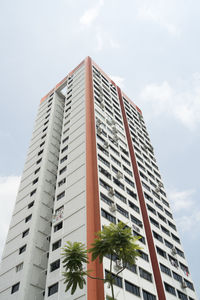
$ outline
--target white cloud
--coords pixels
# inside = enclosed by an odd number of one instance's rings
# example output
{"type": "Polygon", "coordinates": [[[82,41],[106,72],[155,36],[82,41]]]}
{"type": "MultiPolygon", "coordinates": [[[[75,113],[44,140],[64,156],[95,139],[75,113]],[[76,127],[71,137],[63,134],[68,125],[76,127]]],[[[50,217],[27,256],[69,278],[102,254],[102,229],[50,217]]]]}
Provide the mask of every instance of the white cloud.
{"type": "Polygon", "coordinates": [[[194,205],[194,201],[192,198],[192,197],[195,193],[195,190],[186,190],[184,191],[173,191],[169,193],[169,198],[171,201],[173,209],[175,212],[179,212],[181,210],[185,210],[189,209],[194,205]]]}
{"type": "Polygon", "coordinates": [[[84,12],[84,13],[80,18],[80,23],[83,27],[87,26],[87,27],[91,26],[91,25],[98,16],[100,12],[101,7],[103,6],[104,2],[103,0],[100,0],[95,7],[90,8],[84,12]]]}
{"type": "Polygon", "coordinates": [[[191,190],[178,191],[176,190],[169,192],[169,198],[171,203],[172,209],[174,212],[177,225],[181,232],[184,233],[190,232],[190,235],[194,238],[196,238],[199,233],[200,227],[200,209],[199,205],[197,201],[195,201],[195,192],[197,192],[193,189],[189,189],[191,190]]]}
{"type": "Polygon", "coordinates": [[[125,79],[124,78],[119,76],[109,75],[109,76],[120,88],[124,88],[124,83],[125,79]]]}
{"type": "Polygon", "coordinates": [[[200,124],[200,79],[199,81],[200,73],[195,73],[190,80],[187,81],[179,80],[179,85],[177,82],[177,86],[175,89],[167,80],[159,84],[153,83],[146,85],[140,93],[138,99],[140,103],[142,102],[144,106],[151,106],[151,112],[156,116],[167,115],[171,116],[180,122],[186,127],[191,130],[195,130],[200,124]]]}
{"type": "Polygon", "coordinates": [[[148,1],[150,0],[143,2],[141,6],[141,2],[139,2],[137,15],[138,19],[146,21],[150,21],[156,24],[157,24],[167,30],[169,34],[176,36],[180,36],[180,30],[177,25],[172,22],[172,11],[177,8],[174,6],[174,2],[171,6],[169,2],[170,1],[148,1]]]}
{"type": "Polygon", "coordinates": [[[1,227],[0,236],[0,259],[1,257],[5,241],[13,210],[14,204],[16,199],[16,195],[18,190],[20,180],[20,176],[10,176],[8,177],[0,177],[0,200],[1,198],[0,205],[0,229],[1,227]]]}

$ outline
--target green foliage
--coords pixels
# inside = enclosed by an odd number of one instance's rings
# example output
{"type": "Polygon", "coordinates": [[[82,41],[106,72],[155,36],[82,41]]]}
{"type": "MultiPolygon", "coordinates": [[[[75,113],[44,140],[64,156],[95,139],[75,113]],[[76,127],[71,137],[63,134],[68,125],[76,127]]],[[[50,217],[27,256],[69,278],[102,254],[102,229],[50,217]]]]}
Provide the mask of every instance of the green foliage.
{"type": "Polygon", "coordinates": [[[80,289],[83,289],[84,284],[86,284],[86,281],[84,277],[87,275],[87,272],[83,270],[83,265],[84,263],[88,263],[87,252],[87,251],[84,244],[79,242],[76,242],[72,243],[69,240],[63,250],[65,251],[61,254],[64,256],[63,265],[66,271],[63,274],[63,275],[65,279],[64,283],[66,284],[66,288],[65,291],[68,291],[71,287],[71,294],[74,294],[78,285],[80,289]]]}
{"type": "Polygon", "coordinates": [[[66,292],[71,288],[71,294],[74,294],[78,285],[81,290],[86,283],[85,277],[87,276],[93,279],[102,280],[105,282],[109,282],[111,288],[112,296],[113,297],[107,296],[107,299],[116,300],[114,297],[114,290],[113,285],[118,274],[123,271],[128,264],[132,265],[135,264],[137,256],[139,256],[138,250],[141,249],[136,242],[141,237],[133,237],[131,229],[121,222],[117,224],[112,223],[108,226],[104,226],[103,230],[98,232],[96,235],[97,236],[93,243],[91,249],[86,250],[84,243],[77,242],[71,243],[73,242],[68,241],[63,249],[64,251],[62,254],[64,258],[63,260],[63,264],[65,271],[63,274],[65,280],[64,282],[66,285],[66,292]],[[110,256],[110,274],[107,275],[106,279],[102,278],[96,278],[91,276],[89,271],[84,270],[84,264],[88,263],[87,251],[92,254],[92,261],[98,258],[101,264],[104,256],[110,256]],[[117,274],[112,274],[112,263],[115,256],[122,261],[123,267],[117,274]]]}
{"type": "Polygon", "coordinates": [[[97,233],[97,237],[88,252],[92,253],[92,261],[99,257],[100,262],[102,263],[103,257],[107,255],[112,256],[117,256],[119,260],[122,260],[124,266],[128,264],[132,265],[135,264],[136,258],[139,254],[138,250],[141,249],[135,242],[141,237],[133,237],[131,230],[131,228],[127,227],[124,223],[120,222],[116,224],[111,223],[109,226],[104,226],[103,230],[97,233]]]}

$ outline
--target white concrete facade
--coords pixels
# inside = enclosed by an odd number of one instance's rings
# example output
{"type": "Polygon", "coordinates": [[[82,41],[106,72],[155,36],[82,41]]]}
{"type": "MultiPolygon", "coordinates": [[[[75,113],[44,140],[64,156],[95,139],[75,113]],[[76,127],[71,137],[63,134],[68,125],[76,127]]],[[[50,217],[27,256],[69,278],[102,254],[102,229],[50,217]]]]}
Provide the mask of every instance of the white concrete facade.
{"type": "MultiPolygon", "coordinates": [[[[65,293],[65,287],[63,283],[62,248],[66,241],[80,241],[86,244],[88,238],[87,217],[88,209],[86,187],[87,152],[86,141],[86,121],[87,115],[86,104],[87,100],[86,89],[86,66],[88,59],[86,59],[45,97],[40,105],[25,165],[2,259],[0,273],[0,300],[16,300],[64,300],[92,300],[87,287],[71,296],[69,292],[65,293]]],[[[99,68],[96,64],[92,62],[91,76],[93,89],[94,123],[97,157],[99,204],[100,208],[99,213],[101,226],[114,222],[122,221],[132,228],[133,234],[143,236],[139,243],[143,248],[136,265],[129,269],[125,269],[116,282],[115,291],[118,300],[142,299],[147,300],[162,300],[160,294],[163,288],[166,300],[180,299],[187,300],[197,300],[189,270],[179,238],[152,147],[141,112],[99,68]],[[151,235],[154,245],[154,251],[150,244],[148,235],[151,235]],[[154,262],[155,255],[159,271],[155,271],[154,262]],[[133,166],[133,158],[137,161],[137,166],[133,166]],[[148,222],[143,219],[146,211],[148,222]],[[142,187],[142,196],[139,190],[139,183],[142,187]],[[158,285],[159,275],[162,287],[158,285]]],[[[103,265],[104,275],[108,268],[109,258],[105,258],[103,265]]],[[[110,289],[105,285],[104,290],[104,296],[110,295],[110,289]]]]}

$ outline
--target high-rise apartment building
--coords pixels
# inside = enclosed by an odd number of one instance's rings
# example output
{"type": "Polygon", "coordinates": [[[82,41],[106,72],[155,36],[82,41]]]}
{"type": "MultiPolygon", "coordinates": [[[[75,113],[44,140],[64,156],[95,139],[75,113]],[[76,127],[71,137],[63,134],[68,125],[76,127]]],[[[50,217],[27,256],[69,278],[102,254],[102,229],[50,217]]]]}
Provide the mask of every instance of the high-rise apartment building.
{"type": "MultiPolygon", "coordinates": [[[[142,299],[147,300],[197,300],[189,270],[180,241],[167,197],[141,111],[101,69],[88,57],[54,87],[41,101],[13,214],[2,259],[0,275],[0,300],[58,300],[62,299],[97,300],[104,300],[111,292],[107,285],[104,286],[102,281],[87,279],[87,286],[82,290],[78,289],[72,297],[69,292],[65,293],[61,252],[66,241],[80,241],[89,246],[93,242],[95,234],[103,225],[122,221],[132,228],[133,234],[142,236],[138,244],[143,248],[135,266],[129,266],[117,278],[115,285],[115,293],[118,300],[142,299]]],[[[94,276],[103,277],[108,269],[109,258],[105,257],[102,266],[97,262],[90,263],[88,268],[93,271],[94,276]]],[[[115,270],[119,270],[121,262],[115,261],[115,270]]]]}

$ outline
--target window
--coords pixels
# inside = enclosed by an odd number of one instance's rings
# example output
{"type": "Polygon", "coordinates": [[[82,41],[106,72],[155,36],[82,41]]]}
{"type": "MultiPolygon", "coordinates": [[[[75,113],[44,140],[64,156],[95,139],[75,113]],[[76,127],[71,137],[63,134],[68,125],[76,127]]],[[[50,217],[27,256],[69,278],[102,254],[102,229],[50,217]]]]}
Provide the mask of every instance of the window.
{"type": "Polygon", "coordinates": [[[156,207],[157,207],[163,211],[163,209],[162,205],[161,205],[157,202],[155,200],[155,203],[156,207]]]}
{"type": "Polygon", "coordinates": [[[148,204],[147,203],[147,207],[149,211],[151,211],[155,216],[156,214],[156,210],[153,208],[148,204]]]}
{"type": "Polygon", "coordinates": [[[164,240],[166,246],[171,249],[173,248],[173,244],[172,244],[166,240],[164,240]]]}
{"type": "Polygon", "coordinates": [[[115,162],[118,166],[121,166],[120,160],[119,162],[114,156],[110,155],[110,157],[114,163],[115,162]]]}
{"type": "Polygon", "coordinates": [[[58,282],[52,285],[53,286],[48,287],[48,296],[50,296],[58,292],[58,282]]]}
{"type": "Polygon", "coordinates": [[[106,160],[100,155],[98,153],[98,159],[107,166],[110,167],[110,163],[106,160]]]}
{"type": "Polygon", "coordinates": [[[159,223],[151,217],[149,217],[151,223],[155,226],[159,228],[159,223]]]}
{"type": "Polygon", "coordinates": [[[170,234],[169,230],[165,228],[165,227],[161,225],[161,230],[166,234],[169,236],[170,236],[170,234]]]}
{"type": "Polygon", "coordinates": [[[20,248],[19,249],[19,254],[21,254],[26,251],[26,245],[25,245],[20,248]]]}
{"type": "Polygon", "coordinates": [[[32,216],[32,214],[28,216],[25,218],[25,223],[26,223],[31,220],[32,216]]]}
{"type": "Polygon", "coordinates": [[[141,268],[139,268],[140,277],[141,277],[151,282],[152,282],[152,274],[141,268]]]}
{"type": "Polygon", "coordinates": [[[68,156],[67,155],[63,157],[60,161],[60,163],[62,163],[67,160],[68,156]]]}
{"type": "Polygon", "coordinates": [[[158,240],[163,243],[163,239],[159,234],[154,231],[153,232],[153,236],[158,240]]]}
{"type": "Polygon", "coordinates": [[[37,163],[35,164],[39,164],[42,160],[42,158],[41,158],[35,162],[37,163]]]}
{"type": "Polygon", "coordinates": [[[35,170],[34,174],[37,174],[40,170],[40,168],[39,168],[35,170]]]}
{"type": "Polygon", "coordinates": [[[137,199],[137,195],[131,190],[127,188],[126,189],[127,192],[132,198],[137,199]]]}
{"type": "Polygon", "coordinates": [[[125,287],[126,291],[127,291],[137,296],[140,296],[140,288],[132,283],[129,282],[125,280],[125,287]]]}
{"type": "Polygon", "coordinates": [[[29,210],[32,206],[33,208],[34,202],[34,201],[33,201],[28,204],[28,208],[29,210]]]}
{"type": "Polygon", "coordinates": [[[136,265],[132,265],[128,264],[127,263],[126,268],[132,272],[137,274],[137,269],[136,265]]]}
{"type": "Polygon", "coordinates": [[[144,290],[142,290],[143,294],[143,296],[144,300],[156,300],[156,296],[144,290]]]}
{"type": "Polygon", "coordinates": [[[176,259],[173,257],[169,255],[168,255],[170,263],[171,263],[171,265],[177,268],[178,268],[178,263],[177,259],[176,259]]]}
{"type": "Polygon", "coordinates": [[[185,279],[184,280],[187,285],[187,287],[191,289],[192,290],[194,290],[194,287],[192,283],[185,279]]]}
{"type": "Polygon", "coordinates": [[[33,180],[32,185],[36,184],[37,183],[39,178],[37,176],[37,178],[33,180]]]}
{"type": "Polygon", "coordinates": [[[58,201],[65,196],[65,191],[64,191],[58,195],[57,196],[57,201],[58,201]]]}
{"type": "Polygon", "coordinates": [[[165,282],[164,281],[165,290],[170,293],[176,296],[175,288],[165,282]]]}
{"type": "Polygon", "coordinates": [[[104,148],[106,147],[102,147],[100,144],[97,144],[98,149],[104,153],[105,155],[109,156],[109,152],[104,148]]]}
{"type": "Polygon", "coordinates": [[[188,300],[188,299],[187,295],[178,290],[177,289],[178,297],[179,299],[184,300],[188,300]]]}
{"type": "Polygon", "coordinates": [[[38,156],[42,154],[44,150],[42,150],[38,152],[38,156]]]}
{"type": "Polygon", "coordinates": [[[134,229],[133,231],[133,235],[136,236],[140,236],[140,237],[139,241],[143,243],[144,244],[146,244],[145,238],[140,234],[138,234],[138,231],[137,233],[134,229]]]}
{"type": "Polygon", "coordinates": [[[130,207],[138,213],[140,213],[138,206],[137,206],[129,200],[128,202],[130,207]]]}
{"type": "Polygon", "coordinates": [[[16,266],[16,272],[18,272],[22,270],[23,268],[23,262],[21,263],[20,264],[16,266]]]}
{"type": "Polygon", "coordinates": [[[106,210],[101,209],[101,215],[108,220],[113,223],[116,224],[116,218],[112,216],[112,215],[105,211],[106,210]]]}
{"type": "Polygon", "coordinates": [[[185,258],[183,251],[182,251],[176,247],[177,254],[182,257],[185,258]]]}
{"type": "Polygon", "coordinates": [[[166,223],[167,222],[165,217],[163,216],[159,213],[158,212],[158,217],[164,222],[166,223]]]}
{"type": "Polygon", "coordinates": [[[11,294],[12,294],[18,291],[19,290],[20,282],[19,282],[15,284],[14,284],[11,289],[11,294]]]}
{"type": "Polygon", "coordinates": [[[29,234],[29,229],[25,230],[22,234],[22,238],[23,238],[29,234]]]}
{"type": "Polygon", "coordinates": [[[58,187],[59,187],[65,183],[66,182],[66,178],[63,178],[62,180],[58,182],[58,187]]]}
{"type": "Polygon", "coordinates": [[[178,274],[174,272],[172,272],[173,274],[173,278],[178,281],[181,282],[182,282],[182,276],[181,276],[178,274]]]}
{"type": "Polygon", "coordinates": [[[62,147],[61,153],[62,153],[68,149],[68,145],[66,146],[63,148],[62,147]]]}
{"type": "Polygon", "coordinates": [[[113,182],[119,187],[124,190],[124,184],[122,184],[119,180],[114,177],[113,178],[113,182]]]}
{"type": "Polygon", "coordinates": [[[109,185],[104,181],[100,178],[99,181],[100,185],[104,187],[106,190],[111,191],[111,189],[112,189],[110,185],[109,185]]]}
{"type": "Polygon", "coordinates": [[[60,175],[64,173],[67,169],[66,165],[65,167],[60,170],[59,173],[60,175]]]}
{"type": "Polygon", "coordinates": [[[54,226],[54,232],[58,231],[59,230],[63,227],[63,223],[62,222],[58,223],[58,224],[54,226]]]}
{"type": "Polygon", "coordinates": [[[171,234],[172,238],[178,243],[180,244],[180,239],[176,236],[173,234],[171,234]]]}
{"type": "Polygon", "coordinates": [[[101,200],[105,202],[105,203],[109,205],[113,204],[113,201],[111,200],[105,195],[101,192],[100,191],[100,196],[101,200]]]}
{"type": "Polygon", "coordinates": [[[115,189],[115,196],[123,202],[126,203],[126,198],[117,191],[115,189]]]}
{"type": "Polygon", "coordinates": [[[57,249],[61,246],[61,239],[52,244],[52,251],[56,250],[57,249]]]}
{"type": "Polygon", "coordinates": [[[129,218],[129,215],[127,211],[117,204],[117,211],[123,215],[127,218],[129,218]]]}
{"type": "Polygon", "coordinates": [[[149,260],[148,255],[142,251],[140,250],[137,251],[140,253],[140,257],[143,259],[148,262],[149,260]]]}
{"type": "Polygon", "coordinates": [[[153,203],[153,201],[152,197],[148,195],[148,194],[144,192],[144,195],[146,199],[153,203]]]}
{"type": "Polygon", "coordinates": [[[109,172],[100,166],[99,167],[99,172],[101,173],[109,179],[111,179],[111,176],[109,172]]]}
{"type": "Polygon", "coordinates": [[[157,253],[165,258],[167,258],[166,253],[165,251],[160,248],[156,246],[157,252],[157,253]]]}
{"type": "MultiPolygon", "coordinates": [[[[114,280],[114,284],[117,286],[122,288],[123,287],[122,282],[122,278],[118,276],[117,276],[114,274],[111,275],[115,276],[114,280]]],[[[107,277],[108,276],[110,272],[109,273],[106,269],[105,271],[105,275],[106,279],[107,277]]]]}
{"type": "Polygon", "coordinates": [[[125,181],[130,185],[133,187],[135,186],[133,181],[132,181],[128,178],[125,176],[124,177],[125,181]]]}
{"type": "Polygon", "coordinates": [[[30,197],[34,195],[36,193],[36,189],[30,192],[30,197]]]}
{"type": "Polygon", "coordinates": [[[50,264],[50,272],[56,271],[55,270],[60,268],[60,259],[57,260],[50,264]]]}
{"type": "Polygon", "coordinates": [[[169,268],[164,265],[160,263],[160,268],[162,272],[170,276],[171,278],[171,272],[169,268]]]}
{"type": "Polygon", "coordinates": [[[142,228],[143,226],[142,222],[135,217],[136,216],[131,215],[131,221],[138,226],[142,228]]]}

